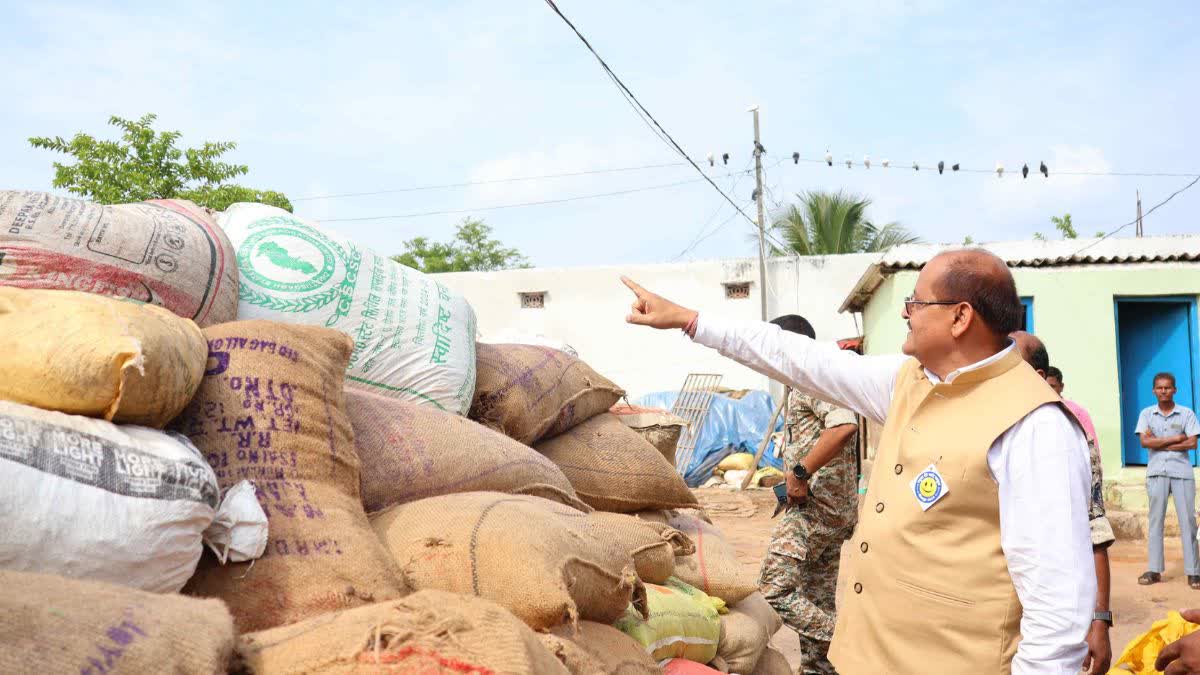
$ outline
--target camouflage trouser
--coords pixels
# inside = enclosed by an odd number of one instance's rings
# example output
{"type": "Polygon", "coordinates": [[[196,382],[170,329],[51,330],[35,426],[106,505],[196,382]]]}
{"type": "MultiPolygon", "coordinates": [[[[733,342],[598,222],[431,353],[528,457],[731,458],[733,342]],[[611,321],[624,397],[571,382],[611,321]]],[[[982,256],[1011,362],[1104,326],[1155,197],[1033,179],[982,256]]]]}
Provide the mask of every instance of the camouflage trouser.
{"type": "Polygon", "coordinates": [[[800,510],[789,509],[777,527],[760,571],[759,586],[769,604],[778,612],[785,624],[798,633],[802,652],[802,673],[826,675],[836,672],[826,657],[836,622],[835,596],[842,542],[851,534],[850,530],[822,531],[804,520],[800,510]]]}

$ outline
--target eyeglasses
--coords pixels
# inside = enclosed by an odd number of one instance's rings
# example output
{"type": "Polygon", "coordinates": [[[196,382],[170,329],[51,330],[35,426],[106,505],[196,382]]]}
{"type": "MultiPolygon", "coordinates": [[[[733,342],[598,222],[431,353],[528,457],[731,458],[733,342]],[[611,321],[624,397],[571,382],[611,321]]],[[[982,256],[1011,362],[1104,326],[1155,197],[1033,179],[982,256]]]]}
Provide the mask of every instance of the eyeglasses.
{"type": "Polygon", "coordinates": [[[903,300],[906,312],[910,314],[913,313],[914,307],[919,307],[933,305],[943,305],[947,306],[960,304],[962,301],[925,301],[915,300],[913,295],[910,295],[903,300]]]}

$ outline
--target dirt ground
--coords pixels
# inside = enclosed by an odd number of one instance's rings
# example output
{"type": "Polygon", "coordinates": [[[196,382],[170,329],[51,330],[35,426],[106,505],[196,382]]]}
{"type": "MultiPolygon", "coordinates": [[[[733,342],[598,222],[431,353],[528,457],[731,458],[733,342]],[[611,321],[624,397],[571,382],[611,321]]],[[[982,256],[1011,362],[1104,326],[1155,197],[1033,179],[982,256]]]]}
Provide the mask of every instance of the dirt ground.
{"type": "MultiPolygon", "coordinates": [[[[1146,546],[1144,541],[1118,541],[1110,550],[1112,577],[1111,602],[1116,624],[1110,634],[1112,642],[1114,663],[1127,643],[1150,626],[1152,622],[1165,617],[1169,610],[1200,606],[1200,591],[1190,590],[1185,581],[1179,539],[1167,539],[1166,546],[1167,567],[1162,583],[1148,587],[1138,586],[1137,577],[1145,570],[1146,546]]],[[[774,497],[770,490],[756,489],[739,492],[720,488],[696,489],[696,494],[714,522],[734,545],[743,564],[757,573],[761,559],[770,538],[773,522],[770,517],[774,507],[774,497]]],[[[786,627],[774,637],[772,644],[785,654],[795,668],[799,665],[799,643],[794,632],[786,627]]]]}

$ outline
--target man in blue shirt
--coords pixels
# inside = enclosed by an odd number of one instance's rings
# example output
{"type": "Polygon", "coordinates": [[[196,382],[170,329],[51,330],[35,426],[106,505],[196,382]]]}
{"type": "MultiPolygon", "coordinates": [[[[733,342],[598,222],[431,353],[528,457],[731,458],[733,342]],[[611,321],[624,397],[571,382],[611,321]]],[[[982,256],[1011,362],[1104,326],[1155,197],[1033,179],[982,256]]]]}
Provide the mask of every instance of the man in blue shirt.
{"type": "Polygon", "coordinates": [[[1163,528],[1168,496],[1173,494],[1179,526],[1188,583],[1194,589],[1200,589],[1200,564],[1196,546],[1195,487],[1190,450],[1197,449],[1197,438],[1200,434],[1200,423],[1191,409],[1175,404],[1176,382],[1173,374],[1163,372],[1155,376],[1153,386],[1158,405],[1148,407],[1141,412],[1136,429],[1142,446],[1148,450],[1147,489],[1150,504],[1149,521],[1149,570],[1139,577],[1139,584],[1147,585],[1159,582],[1164,569],[1163,528]]]}

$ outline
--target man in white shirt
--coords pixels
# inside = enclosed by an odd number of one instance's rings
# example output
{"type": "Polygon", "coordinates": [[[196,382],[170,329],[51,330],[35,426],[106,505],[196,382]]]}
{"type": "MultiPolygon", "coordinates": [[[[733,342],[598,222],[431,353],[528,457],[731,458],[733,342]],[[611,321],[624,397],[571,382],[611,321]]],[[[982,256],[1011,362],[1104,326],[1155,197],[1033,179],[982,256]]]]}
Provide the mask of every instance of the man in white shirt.
{"type": "Polygon", "coordinates": [[[943,253],[927,263],[901,313],[911,329],[902,350],[920,365],[900,356],[865,357],[757,322],[733,322],[685,309],[624,280],[636,297],[628,322],[661,329],[682,328],[697,341],[766,375],[809,394],[853,410],[885,425],[879,453],[889,452],[883,465],[878,456],[865,503],[874,505],[856,532],[855,553],[861,552],[847,604],[834,635],[831,659],[843,675],[873,672],[1078,673],[1088,651],[1085,642],[1096,591],[1088,519],[1090,474],[1086,438],[1057,402],[1056,394],[1020,359],[1007,335],[1018,327],[1021,308],[1010,272],[1001,260],[982,250],[943,253]],[[920,445],[951,428],[964,437],[997,424],[979,405],[980,397],[1000,415],[1020,409],[1012,424],[1004,417],[985,458],[961,454],[954,441],[920,445]],[[975,401],[971,419],[937,417],[937,405],[960,398],[975,401]],[[1014,408],[1009,396],[986,398],[991,391],[1016,391],[1033,405],[1014,408]],[[915,474],[906,500],[895,487],[915,474]],[[955,526],[944,522],[947,515],[956,515],[955,526]],[[947,577],[927,584],[929,574],[947,577]],[[933,460],[922,472],[920,462],[933,460]]]}

